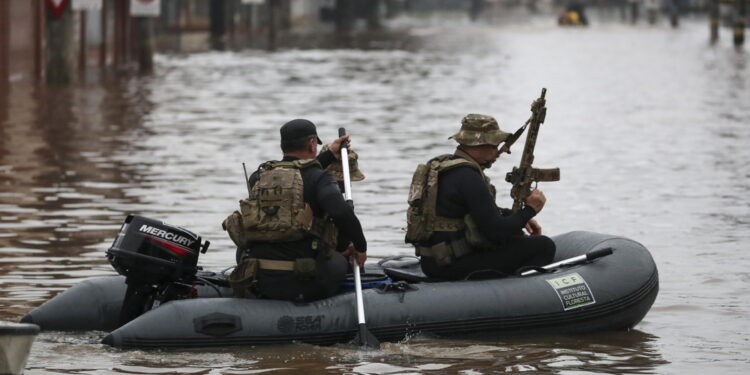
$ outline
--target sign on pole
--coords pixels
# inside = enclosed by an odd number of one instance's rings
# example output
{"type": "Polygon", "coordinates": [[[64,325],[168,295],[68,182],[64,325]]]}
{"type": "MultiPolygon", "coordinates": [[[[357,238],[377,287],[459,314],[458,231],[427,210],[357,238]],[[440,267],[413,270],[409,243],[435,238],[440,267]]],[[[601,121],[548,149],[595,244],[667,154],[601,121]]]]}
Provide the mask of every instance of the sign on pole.
{"type": "Polygon", "coordinates": [[[53,17],[57,18],[58,17],[62,14],[65,8],[69,2],[69,0],[47,0],[46,2],[49,7],[50,7],[53,17]]]}
{"type": "Polygon", "coordinates": [[[102,9],[102,0],[72,0],[72,9],[75,11],[96,11],[102,9]]]}
{"type": "Polygon", "coordinates": [[[131,0],[131,7],[130,12],[132,17],[159,17],[161,9],[161,0],[131,0]]]}

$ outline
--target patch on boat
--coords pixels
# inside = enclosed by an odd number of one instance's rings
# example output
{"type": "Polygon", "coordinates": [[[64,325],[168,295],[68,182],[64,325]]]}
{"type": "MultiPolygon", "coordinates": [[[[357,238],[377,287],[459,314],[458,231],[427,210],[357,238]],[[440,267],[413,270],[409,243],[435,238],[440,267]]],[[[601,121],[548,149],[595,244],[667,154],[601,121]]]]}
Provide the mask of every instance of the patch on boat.
{"type": "Polygon", "coordinates": [[[314,315],[293,317],[284,315],[277,322],[277,329],[281,332],[287,334],[298,332],[315,332],[321,330],[322,322],[326,315],[314,315]]]}
{"type": "Polygon", "coordinates": [[[596,303],[594,297],[589,287],[583,278],[577,273],[573,273],[568,275],[546,280],[553,287],[562,303],[565,311],[596,303]]]}

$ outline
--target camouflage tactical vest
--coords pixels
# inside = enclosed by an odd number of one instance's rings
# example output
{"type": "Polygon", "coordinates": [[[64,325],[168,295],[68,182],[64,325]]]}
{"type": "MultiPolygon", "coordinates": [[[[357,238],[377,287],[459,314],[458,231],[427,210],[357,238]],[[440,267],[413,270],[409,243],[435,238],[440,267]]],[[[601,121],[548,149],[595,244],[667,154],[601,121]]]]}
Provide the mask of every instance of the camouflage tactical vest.
{"type": "Polygon", "coordinates": [[[258,169],[258,179],[250,192],[250,197],[240,201],[240,209],[228,217],[222,224],[235,244],[241,248],[248,248],[252,243],[263,242],[267,243],[296,241],[311,236],[320,239],[328,252],[336,248],[337,229],[331,220],[326,217],[320,218],[313,215],[312,207],[304,201],[304,188],[300,169],[321,165],[315,160],[278,161],[265,162],[258,169]]]}
{"type": "Polygon", "coordinates": [[[451,218],[438,216],[436,212],[437,208],[438,178],[440,173],[461,166],[467,166],[478,170],[483,176],[494,201],[496,192],[495,187],[490,183],[489,179],[483,172],[481,167],[466,154],[459,150],[454,154],[460,158],[455,158],[450,154],[441,155],[432,159],[425,164],[419,164],[413,175],[408,201],[409,205],[407,212],[407,230],[405,242],[415,244],[426,242],[435,231],[452,232],[464,230],[467,225],[467,220],[474,227],[469,215],[467,215],[468,220],[463,218],[451,218]]]}

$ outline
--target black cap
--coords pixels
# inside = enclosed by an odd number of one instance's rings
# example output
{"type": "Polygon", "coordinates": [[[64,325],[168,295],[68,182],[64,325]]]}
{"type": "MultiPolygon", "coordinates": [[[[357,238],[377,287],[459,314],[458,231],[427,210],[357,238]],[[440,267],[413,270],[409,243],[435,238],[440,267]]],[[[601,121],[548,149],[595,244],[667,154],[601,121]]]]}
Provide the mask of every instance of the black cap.
{"type": "Polygon", "coordinates": [[[316,137],[318,145],[323,143],[317,135],[316,126],[311,121],[304,119],[295,119],[286,123],[280,128],[281,140],[282,143],[309,137],[314,135],[316,137]]]}

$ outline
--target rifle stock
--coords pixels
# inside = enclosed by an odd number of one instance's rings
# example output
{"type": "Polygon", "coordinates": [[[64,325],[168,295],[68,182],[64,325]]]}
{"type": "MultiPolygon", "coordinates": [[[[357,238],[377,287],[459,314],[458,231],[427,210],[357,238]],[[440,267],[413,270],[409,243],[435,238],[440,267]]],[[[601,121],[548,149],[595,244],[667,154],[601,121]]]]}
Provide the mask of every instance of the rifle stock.
{"type": "MultiPolygon", "coordinates": [[[[527,122],[528,126],[528,131],[521,159],[520,165],[506,174],[506,181],[511,183],[512,186],[510,194],[514,201],[512,210],[515,214],[522,209],[524,200],[531,194],[531,185],[540,182],[560,181],[560,172],[559,168],[542,169],[532,167],[534,159],[534,151],[540,127],[546,117],[546,88],[543,88],[540,97],[533,102],[531,106],[532,115],[527,122]]],[[[519,137],[514,134],[515,139],[519,137]]]]}
{"type": "Polygon", "coordinates": [[[560,169],[558,168],[541,169],[533,168],[532,171],[532,177],[533,181],[538,182],[552,182],[560,180],[560,169]]]}

